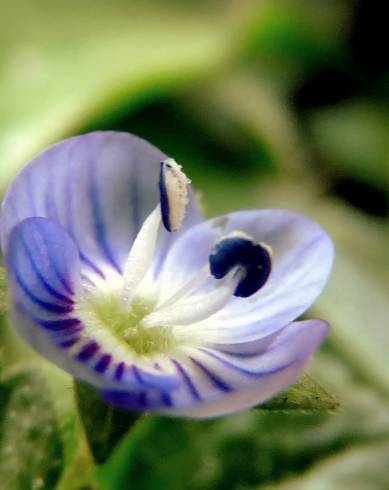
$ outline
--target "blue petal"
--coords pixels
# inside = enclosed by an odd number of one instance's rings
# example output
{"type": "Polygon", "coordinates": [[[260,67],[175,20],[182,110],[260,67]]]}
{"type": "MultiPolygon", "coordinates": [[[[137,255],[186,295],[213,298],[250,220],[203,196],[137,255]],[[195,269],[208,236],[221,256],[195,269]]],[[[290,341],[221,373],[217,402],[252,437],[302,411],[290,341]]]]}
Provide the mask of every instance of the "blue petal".
{"type": "MultiPolygon", "coordinates": [[[[133,240],[145,218],[155,206],[159,198],[157,187],[160,163],[167,156],[141,138],[125,133],[97,132],[71,138],[56,144],[39,155],[18,175],[6,194],[3,202],[0,223],[1,240],[3,251],[10,230],[19,222],[26,218],[35,216],[46,217],[58,222],[71,236],[79,249],[84,272],[92,281],[95,276],[103,277],[112,271],[121,272],[133,240]]],[[[196,204],[192,198],[185,224],[185,228],[200,220],[200,216],[196,204]]],[[[175,239],[175,235],[165,233],[159,244],[160,261],[162,262],[169,242],[175,239]]]]}
{"type": "Polygon", "coordinates": [[[119,408],[137,411],[153,411],[163,409],[172,406],[172,401],[171,394],[165,391],[155,390],[135,390],[131,392],[104,390],[102,393],[103,398],[109,403],[119,408]]]}
{"type": "MultiPolygon", "coordinates": [[[[208,257],[216,241],[235,230],[240,230],[251,236],[255,241],[266,243],[272,247],[273,255],[273,268],[267,283],[255,294],[248,298],[233,298],[221,311],[210,318],[191,327],[198,334],[202,334],[211,343],[241,344],[262,339],[269,338],[308,309],[321,292],[327,282],[333,261],[333,245],[329,237],[318,224],[298,214],[283,210],[240,211],[196,225],[188,231],[174,244],[167,257],[161,277],[163,285],[166,285],[163,295],[167,297],[176,291],[208,263],[208,257]]],[[[196,291],[196,295],[200,297],[202,291],[196,291]]],[[[208,291],[204,288],[204,295],[208,291]]]]}
{"type": "Polygon", "coordinates": [[[248,356],[233,354],[208,348],[194,348],[186,351],[186,358],[182,355],[173,361],[183,381],[183,386],[171,393],[171,406],[161,410],[171,414],[199,418],[220,416],[250,407],[261,403],[271,398],[295,382],[304,370],[310,357],[325,337],[328,331],[328,324],[319,320],[310,320],[301,322],[295,322],[286,327],[274,342],[265,351],[248,356]]]}
{"type": "Polygon", "coordinates": [[[55,222],[44,218],[29,218],[16,225],[10,235],[5,253],[5,259],[7,267],[11,304],[13,311],[15,327],[24,338],[37,350],[47,357],[57,362],[57,355],[52,359],[52,345],[78,337],[82,328],[79,321],[74,314],[74,297],[80,283],[80,263],[78,250],[69,235],[55,222]]]}
{"type": "Polygon", "coordinates": [[[124,391],[104,390],[102,396],[110,403],[122,408],[141,411],[156,411],[172,415],[199,418],[221,416],[257,405],[271,398],[295,382],[305,369],[310,357],[328,333],[328,325],[319,319],[300,322],[295,322],[286,327],[274,342],[263,351],[248,355],[235,352],[231,353],[205,347],[181,348],[169,359],[181,383],[177,388],[167,392],[163,390],[147,389],[124,391]]]}
{"type": "MultiPolygon", "coordinates": [[[[179,383],[178,377],[173,373],[161,372],[144,365],[135,356],[127,355],[124,360],[118,352],[111,353],[105,346],[104,335],[97,336],[96,331],[89,332],[77,316],[76,301],[78,290],[80,286],[80,257],[76,246],[66,231],[54,221],[44,218],[27,218],[20,223],[10,232],[5,255],[8,274],[12,312],[15,326],[19,332],[36,350],[74,376],[83,379],[99,388],[128,389],[145,389],[155,388],[169,390],[176,387],[179,383]]],[[[108,345],[112,347],[112,340],[108,345]]]]}
{"type": "Polygon", "coordinates": [[[9,279],[11,286],[11,296],[14,303],[24,310],[28,310],[31,314],[48,322],[55,320],[62,315],[66,315],[72,312],[74,308],[74,295],[79,283],[79,255],[77,249],[71,239],[62,228],[54,222],[43,218],[29,218],[18,224],[11,233],[5,256],[9,279]]]}

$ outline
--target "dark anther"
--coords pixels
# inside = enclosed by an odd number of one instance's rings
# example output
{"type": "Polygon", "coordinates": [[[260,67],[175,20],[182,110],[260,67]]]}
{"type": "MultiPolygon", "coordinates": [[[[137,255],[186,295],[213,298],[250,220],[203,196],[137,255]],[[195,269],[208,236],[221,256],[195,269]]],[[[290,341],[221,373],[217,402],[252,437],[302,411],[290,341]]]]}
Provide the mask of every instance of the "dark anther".
{"type": "Polygon", "coordinates": [[[172,231],[170,220],[170,208],[166,182],[165,173],[165,169],[166,167],[170,168],[170,165],[165,162],[161,162],[160,174],[159,179],[159,187],[160,195],[161,209],[162,221],[168,232],[172,231]]]}
{"type": "Polygon", "coordinates": [[[264,244],[256,243],[249,237],[246,237],[243,233],[232,236],[228,236],[220,240],[213,249],[209,258],[211,274],[218,279],[225,277],[231,270],[237,267],[243,271],[243,276],[236,288],[234,295],[238,297],[248,297],[257,292],[266,282],[271,272],[272,262],[270,248],[264,244]]]}

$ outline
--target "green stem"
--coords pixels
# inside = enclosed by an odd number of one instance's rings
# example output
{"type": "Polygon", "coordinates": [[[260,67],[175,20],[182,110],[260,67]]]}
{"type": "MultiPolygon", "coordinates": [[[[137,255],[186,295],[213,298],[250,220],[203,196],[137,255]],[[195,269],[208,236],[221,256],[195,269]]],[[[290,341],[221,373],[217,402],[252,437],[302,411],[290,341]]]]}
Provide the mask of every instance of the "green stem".
{"type": "Polygon", "coordinates": [[[0,264],[0,314],[5,313],[6,309],[6,295],[7,297],[6,290],[6,276],[4,266],[3,268],[0,264]]]}
{"type": "Polygon", "coordinates": [[[85,431],[88,443],[95,462],[99,465],[104,463],[110,455],[122,438],[135,424],[140,417],[137,413],[121,410],[109,405],[102,400],[100,393],[90,386],[82,382],[75,380],[75,392],[78,409],[85,431]]]}

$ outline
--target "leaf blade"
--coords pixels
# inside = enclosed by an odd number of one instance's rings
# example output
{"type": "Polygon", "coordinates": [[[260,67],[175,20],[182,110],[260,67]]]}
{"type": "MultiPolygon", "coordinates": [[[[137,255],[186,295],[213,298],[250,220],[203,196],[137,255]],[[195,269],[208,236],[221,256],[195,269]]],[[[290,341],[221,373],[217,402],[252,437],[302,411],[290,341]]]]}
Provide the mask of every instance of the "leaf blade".
{"type": "Polygon", "coordinates": [[[0,415],[0,488],[35,488],[41,490],[48,490],[53,488],[58,480],[62,467],[62,444],[58,429],[57,422],[51,398],[43,375],[39,370],[29,365],[17,365],[3,372],[0,381],[0,405],[2,409],[0,415]]]}
{"type": "Polygon", "coordinates": [[[338,400],[324,388],[321,384],[308,374],[304,374],[297,383],[282,393],[266,403],[256,407],[256,409],[274,411],[295,411],[314,412],[318,411],[331,412],[338,410],[340,405],[338,400]]]}

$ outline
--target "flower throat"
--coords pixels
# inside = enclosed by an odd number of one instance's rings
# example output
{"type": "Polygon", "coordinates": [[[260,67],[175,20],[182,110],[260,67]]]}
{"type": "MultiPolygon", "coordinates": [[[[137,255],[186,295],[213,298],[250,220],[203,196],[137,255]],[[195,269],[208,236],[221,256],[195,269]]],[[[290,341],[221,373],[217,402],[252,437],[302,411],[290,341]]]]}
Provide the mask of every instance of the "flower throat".
{"type": "Polygon", "coordinates": [[[153,311],[154,305],[150,302],[146,303],[140,299],[135,299],[129,308],[124,306],[119,296],[111,295],[107,297],[90,298],[87,307],[88,312],[95,317],[96,324],[101,326],[104,330],[110,331],[113,335],[132,349],[138,355],[147,355],[163,353],[168,351],[175,347],[178,343],[173,336],[171,328],[161,326],[159,327],[147,328],[142,325],[142,320],[153,311]]]}

